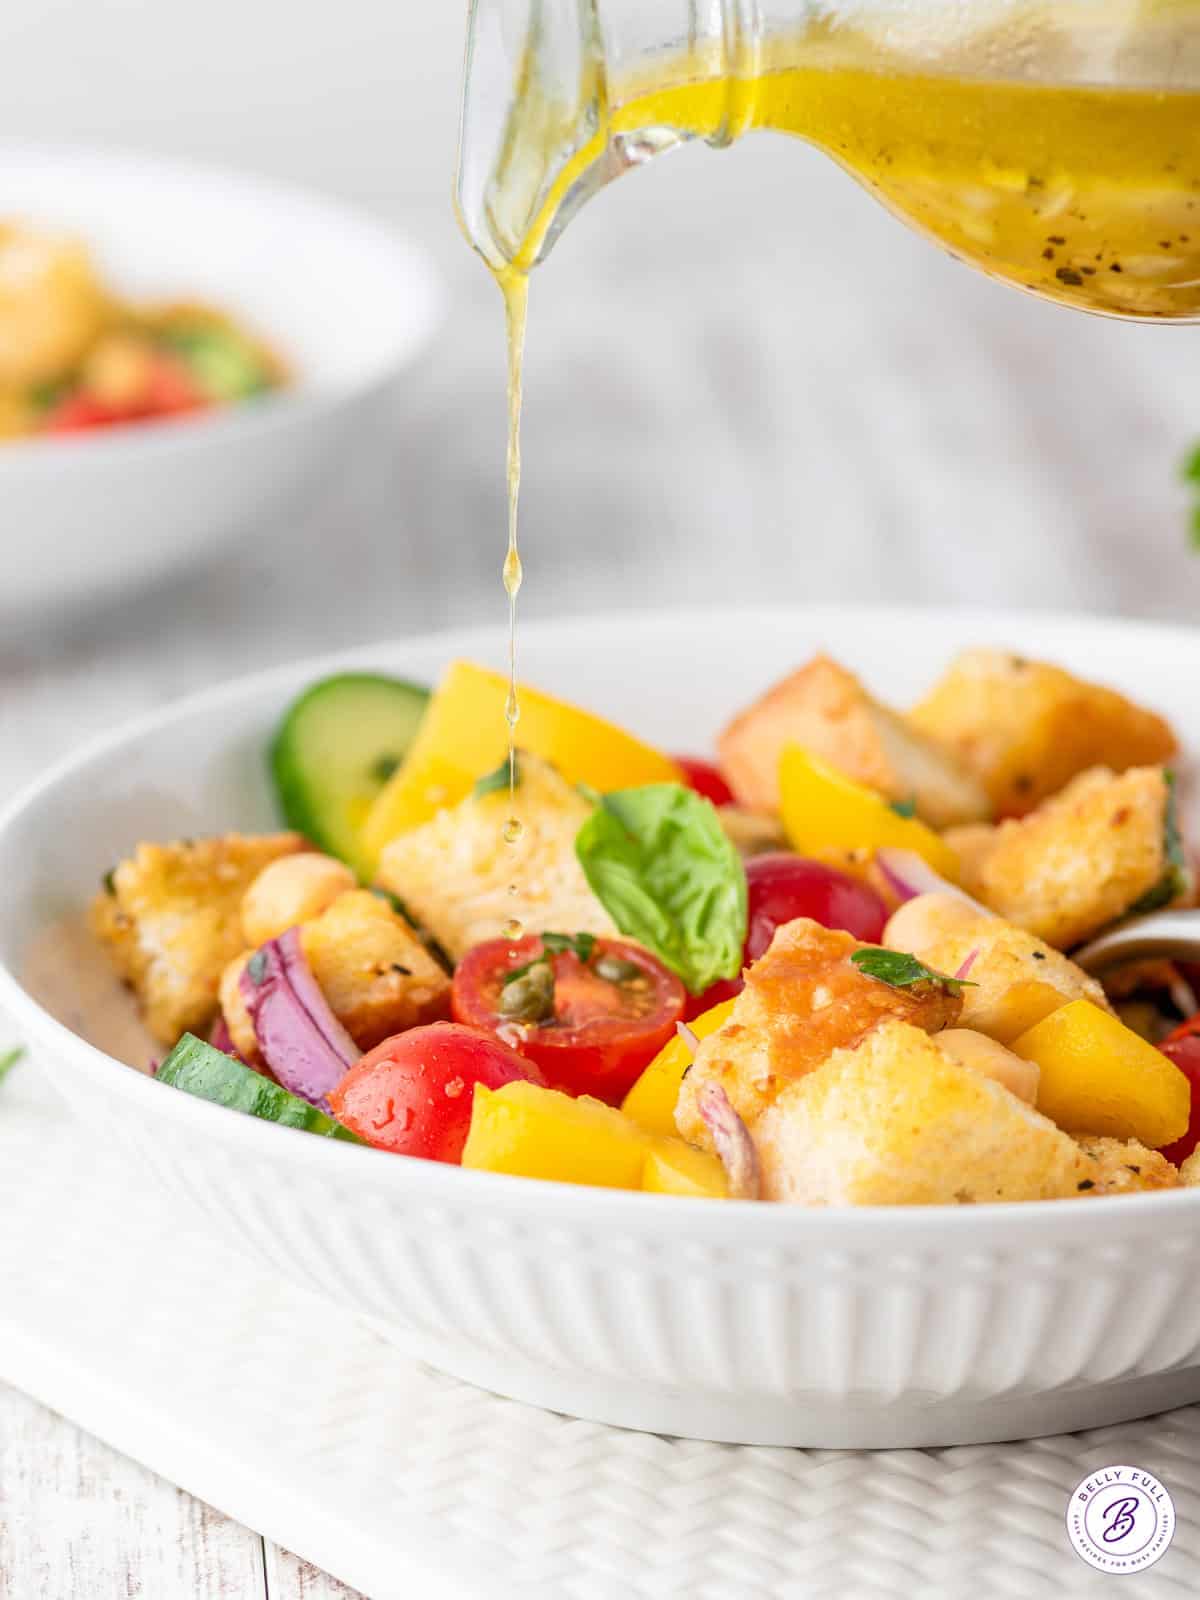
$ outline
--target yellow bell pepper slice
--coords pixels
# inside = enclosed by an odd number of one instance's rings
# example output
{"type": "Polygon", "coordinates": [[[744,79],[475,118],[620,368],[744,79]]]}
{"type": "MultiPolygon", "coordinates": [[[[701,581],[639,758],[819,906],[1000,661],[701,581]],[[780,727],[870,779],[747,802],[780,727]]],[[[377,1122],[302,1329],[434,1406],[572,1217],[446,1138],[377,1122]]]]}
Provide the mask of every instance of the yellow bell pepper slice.
{"type": "Polygon", "coordinates": [[[643,1130],[617,1110],[589,1097],[577,1098],[518,1080],[493,1091],[476,1084],[471,1124],[461,1161],[464,1167],[562,1182],[639,1190],[651,1142],[643,1130]]]}
{"type": "MultiPolygon", "coordinates": [[[[692,1052],[685,1040],[677,1036],[667,1043],[647,1066],[628,1092],[621,1107],[624,1114],[649,1133],[668,1137],[676,1135],[675,1110],[683,1077],[692,1059],[692,1052]]],[[[687,1025],[702,1040],[718,1030],[731,1014],[735,1001],[731,999],[711,1008],[687,1025]]]]}
{"type": "Polygon", "coordinates": [[[1106,1135],[1120,1139],[1136,1139],[1151,1148],[1162,1147],[1181,1137],[1189,1124],[1191,1092],[1188,1078],[1167,1057],[1115,1017],[1082,998],[1059,1008],[1020,1036],[1011,1044],[1012,1051],[1040,1067],[1037,1108],[1067,1132],[1106,1135]]]}
{"type": "MultiPolygon", "coordinates": [[[[507,744],[504,710],[509,692],[506,677],[464,660],[451,663],[432,698],[407,757],[377,797],[362,832],[365,855],[374,863],[386,843],[463,799],[479,777],[500,766],[507,744]]],[[[615,725],[533,688],[520,686],[519,746],[553,763],[568,780],[606,791],[661,782],[682,781],[676,763],[615,725]]]]}
{"type": "Polygon", "coordinates": [[[900,815],[880,793],[848,778],[796,744],[785,746],[780,763],[781,814],[790,844],[800,853],[844,868],[848,851],[899,848],[918,853],[938,874],[955,882],[959,867],[956,856],[935,831],[918,818],[900,815]]]}
{"type": "Polygon", "coordinates": [[[661,1140],[652,1148],[646,1160],[642,1184],[644,1191],[690,1197],[723,1199],[728,1197],[728,1185],[725,1172],[719,1159],[709,1152],[696,1149],[677,1137],[661,1140]]]}

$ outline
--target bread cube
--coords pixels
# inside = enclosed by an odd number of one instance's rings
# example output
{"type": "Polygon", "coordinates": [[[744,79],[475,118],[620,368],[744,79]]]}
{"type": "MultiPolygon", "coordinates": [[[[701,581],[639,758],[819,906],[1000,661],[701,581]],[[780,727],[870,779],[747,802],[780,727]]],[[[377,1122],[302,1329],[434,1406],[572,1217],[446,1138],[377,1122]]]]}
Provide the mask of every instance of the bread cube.
{"type": "Polygon", "coordinates": [[[1094,1164],[1088,1171],[1082,1192],[1085,1196],[1098,1197],[1116,1194],[1148,1192],[1181,1187],[1181,1173],[1158,1151],[1149,1149],[1137,1141],[1089,1135],[1077,1137],[1077,1143],[1094,1164]]]}
{"type": "Polygon", "coordinates": [[[477,943],[500,937],[506,921],[516,918],[527,934],[552,930],[613,935],[616,927],[588,885],[575,854],[575,838],[593,809],[590,803],[548,763],[523,752],[519,761],[520,780],[513,800],[505,788],[481,795],[471,795],[423,825],[399,836],[383,849],[377,880],[400,898],[417,923],[429,931],[455,960],[477,943]],[[505,825],[514,814],[522,827],[514,843],[506,842],[505,825]]]}
{"type": "Polygon", "coordinates": [[[132,856],[114,868],[90,912],[93,930],[108,950],[116,969],[133,990],[147,1027],[163,1044],[173,1044],[185,1030],[202,1035],[217,1013],[219,983],[226,966],[244,950],[240,904],[248,886],[271,861],[305,849],[305,840],[295,833],[260,836],[229,835],[164,844],[140,843],[132,856]]]}
{"type": "Polygon", "coordinates": [[[721,764],[740,803],[754,810],[779,812],[779,768],[784,747],[794,743],[849,777],[897,803],[913,803],[919,816],[937,828],[977,820],[991,815],[986,790],[952,752],[874,699],[854,675],[826,656],[820,655],[774,686],[726,727],[717,742],[721,764]]]}
{"type": "Polygon", "coordinates": [[[986,1034],[1006,1045],[1055,1010],[1082,997],[1107,1011],[1111,1010],[1100,984],[1046,942],[964,900],[950,895],[928,894],[909,901],[893,914],[885,930],[884,941],[889,948],[907,951],[938,971],[957,975],[971,959],[964,975],[970,980],[962,995],[961,1026],[986,1034]]]}
{"type": "Polygon", "coordinates": [[[975,649],[961,654],[911,714],[911,721],[928,735],[952,747],[969,770],[984,784],[997,816],[1022,816],[1061,788],[1078,773],[1099,764],[1120,772],[1130,767],[1164,764],[1176,753],[1177,741],[1167,721],[1109,688],[1081,680],[1061,668],[996,649],[975,649]]]}
{"type": "Polygon", "coordinates": [[[919,1028],[891,1020],[871,1032],[856,1048],[839,1050],[814,1072],[784,1088],[754,1129],[766,1199],[810,1206],[947,1204],[1063,1198],[1078,1195],[1094,1164],[1069,1136],[998,1083],[960,1064],[919,1028]]]}
{"type": "Polygon", "coordinates": [[[947,842],[959,852],[961,886],[1006,919],[1061,949],[1070,949],[1126,914],[1142,900],[1160,895],[1163,904],[1187,892],[1187,876],[1168,859],[1167,820],[1171,789],[1161,767],[1141,767],[1117,775],[1107,768],[1090,768],[1024,818],[1007,820],[992,830],[973,827],[952,833],[947,842]]]}
{"type": "Polygon", "coordinates": [[[884,1021],[901,1020],[932,1033],[956,1022],[962,1002],[939,985],[925,984],[899,989],[866,974],[849,960],[853,952],[866,947],[846,932],[826,929],[809,919],[798,919],[779,928],[768,950],[746,973],[746,985],[721,1026],[702,1041],[680,1089],[676,1110],[677,1128],[688,1142],[710,1150],[713,1142],[696,1104],[700,1087],[711,1082],[722,1087],[736,1111],[750,1129],[786,1085],[819,1067],[835,1049],[853,1046],[884,1021]]]}
{"type": "Polygon", "coordinates": [[[450,977],[432,956],[408,922],[379,895],[367,890],[356,890],[340,895],[319,917],[301,926],[301,943],[316,980],[335,1014],[364,1053],[399,1031],[449,1017],[450,977]]]}

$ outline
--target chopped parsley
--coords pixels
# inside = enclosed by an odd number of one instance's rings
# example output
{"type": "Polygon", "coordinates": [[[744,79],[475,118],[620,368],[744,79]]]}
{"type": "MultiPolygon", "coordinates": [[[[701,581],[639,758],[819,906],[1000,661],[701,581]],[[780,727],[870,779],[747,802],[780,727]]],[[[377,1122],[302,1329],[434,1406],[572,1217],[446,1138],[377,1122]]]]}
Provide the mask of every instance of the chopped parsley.
{"type": "Polygon", "coordinates": [[[472,793],[474,798],[479,799],[508,788],[511,780],[514,787],[519,786],[521,781],[520,764],[519,757],[514,757],[510,771],[510,764],[507,756],[496,769],[480,778],[473,786],[472,793]]]}
{"type": "Polygon", "coordinates": [[[916,799],[915,794],[905,800],[889,802],[890,809],[901,818],[910,819],[916,816],[916,799]]]}
{"type": "Polygon", "coordinates": [[[849,960],[864,974],[896,988],[906,989],[928,984],[940,987],[949,995],[958,996],[966,986],[977,986],[969,980],[951,977],[927,966],[913,955],[880,947],[868,947],[853,952],[849,960]]]}
{"type": "Polygon", "coordinates": [[[1143,915],[1164,907],[1187,892],[1191,886],[1191,878],[1179,825],[1176,781],[1175,774],[1169,769],[1164,772],[1167,791],[1164,824],[1163,852],[1166,866],[1158,882],[1129,908],[1128,915],[1143,915]]]}
{"type": "Polygon", "coordinates": [[[4,1079],[25,1053],[23,1047],[17,1046],[0,1053],[0,1083],[4,1079]]]}
{"type": "Polygon", "coordinates": [[[546,932],[541,935],[544,949],[547,953],[556,954],[572,951],[582,963],[587,964],[590,960],[596,946],[596,937],[589,933],[583,932],[572,935],[553,932],[546,932]]]}
{"type": "Polygon", "coordinates": [[[1200,444],[1196,444],[1182,465],[1182,476],[1190,491],[1192,499],[1189,520],[1189,541],[1194,549],[1200,550],[1200,444]]]}

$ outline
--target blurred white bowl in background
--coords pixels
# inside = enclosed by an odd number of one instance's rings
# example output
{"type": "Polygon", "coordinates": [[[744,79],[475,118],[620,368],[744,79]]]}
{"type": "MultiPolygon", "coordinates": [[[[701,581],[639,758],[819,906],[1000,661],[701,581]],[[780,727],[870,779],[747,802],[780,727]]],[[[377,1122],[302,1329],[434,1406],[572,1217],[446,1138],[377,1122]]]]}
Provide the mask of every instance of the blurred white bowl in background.
{"type": "Polygon", "coordinates": [[[0,141],[0,215],[78,234],[91,249],[105,282],[126,296],[209,301],[233,314],[272,343],[293,372],[292,387],[256,401],[190,418],[0,444],[0,524],[6,561],[0,611],[8,619],[153,582],[235,535],[276,523],[331,471],[433,333],[441,314],[441,289],[426,256],[413,242],[343,203],[259,178],[128,153],[0,141]]]}

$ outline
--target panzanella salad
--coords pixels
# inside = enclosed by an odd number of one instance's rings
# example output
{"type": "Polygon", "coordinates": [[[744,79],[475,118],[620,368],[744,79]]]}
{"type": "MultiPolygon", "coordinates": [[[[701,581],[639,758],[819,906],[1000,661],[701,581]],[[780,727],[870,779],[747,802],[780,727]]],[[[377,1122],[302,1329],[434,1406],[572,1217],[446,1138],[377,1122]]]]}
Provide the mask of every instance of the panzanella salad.
{"type": "Polygon", "coordinates": [[[1200,1015],[1190,970],[1162,961],[1119,968],[1104,988],[1070,959],[1073,949],[1131,913],[1194,899],[1176,815],[1175,738],[1163,718],[1055,666],[994,650],[969,650],[909,712],[881,705],[846,667],[820,655],[771,688],[718,733],[715,761],[666,754],[595,715],[525,686],[516,761],[504,757],[506,679],[468,662],[453,662],[435,690],[373,674],[345,674],[316,683],[287,710],[269,751],[282,831],[140,844],[105,876],[92,924],[164,1050],[160,1082],[232,1109],[324,1137],[493,1172],[686,1196],[832,1205],[961,1203],[1112,1195],[1200,1183],[1200,1015]]]}

